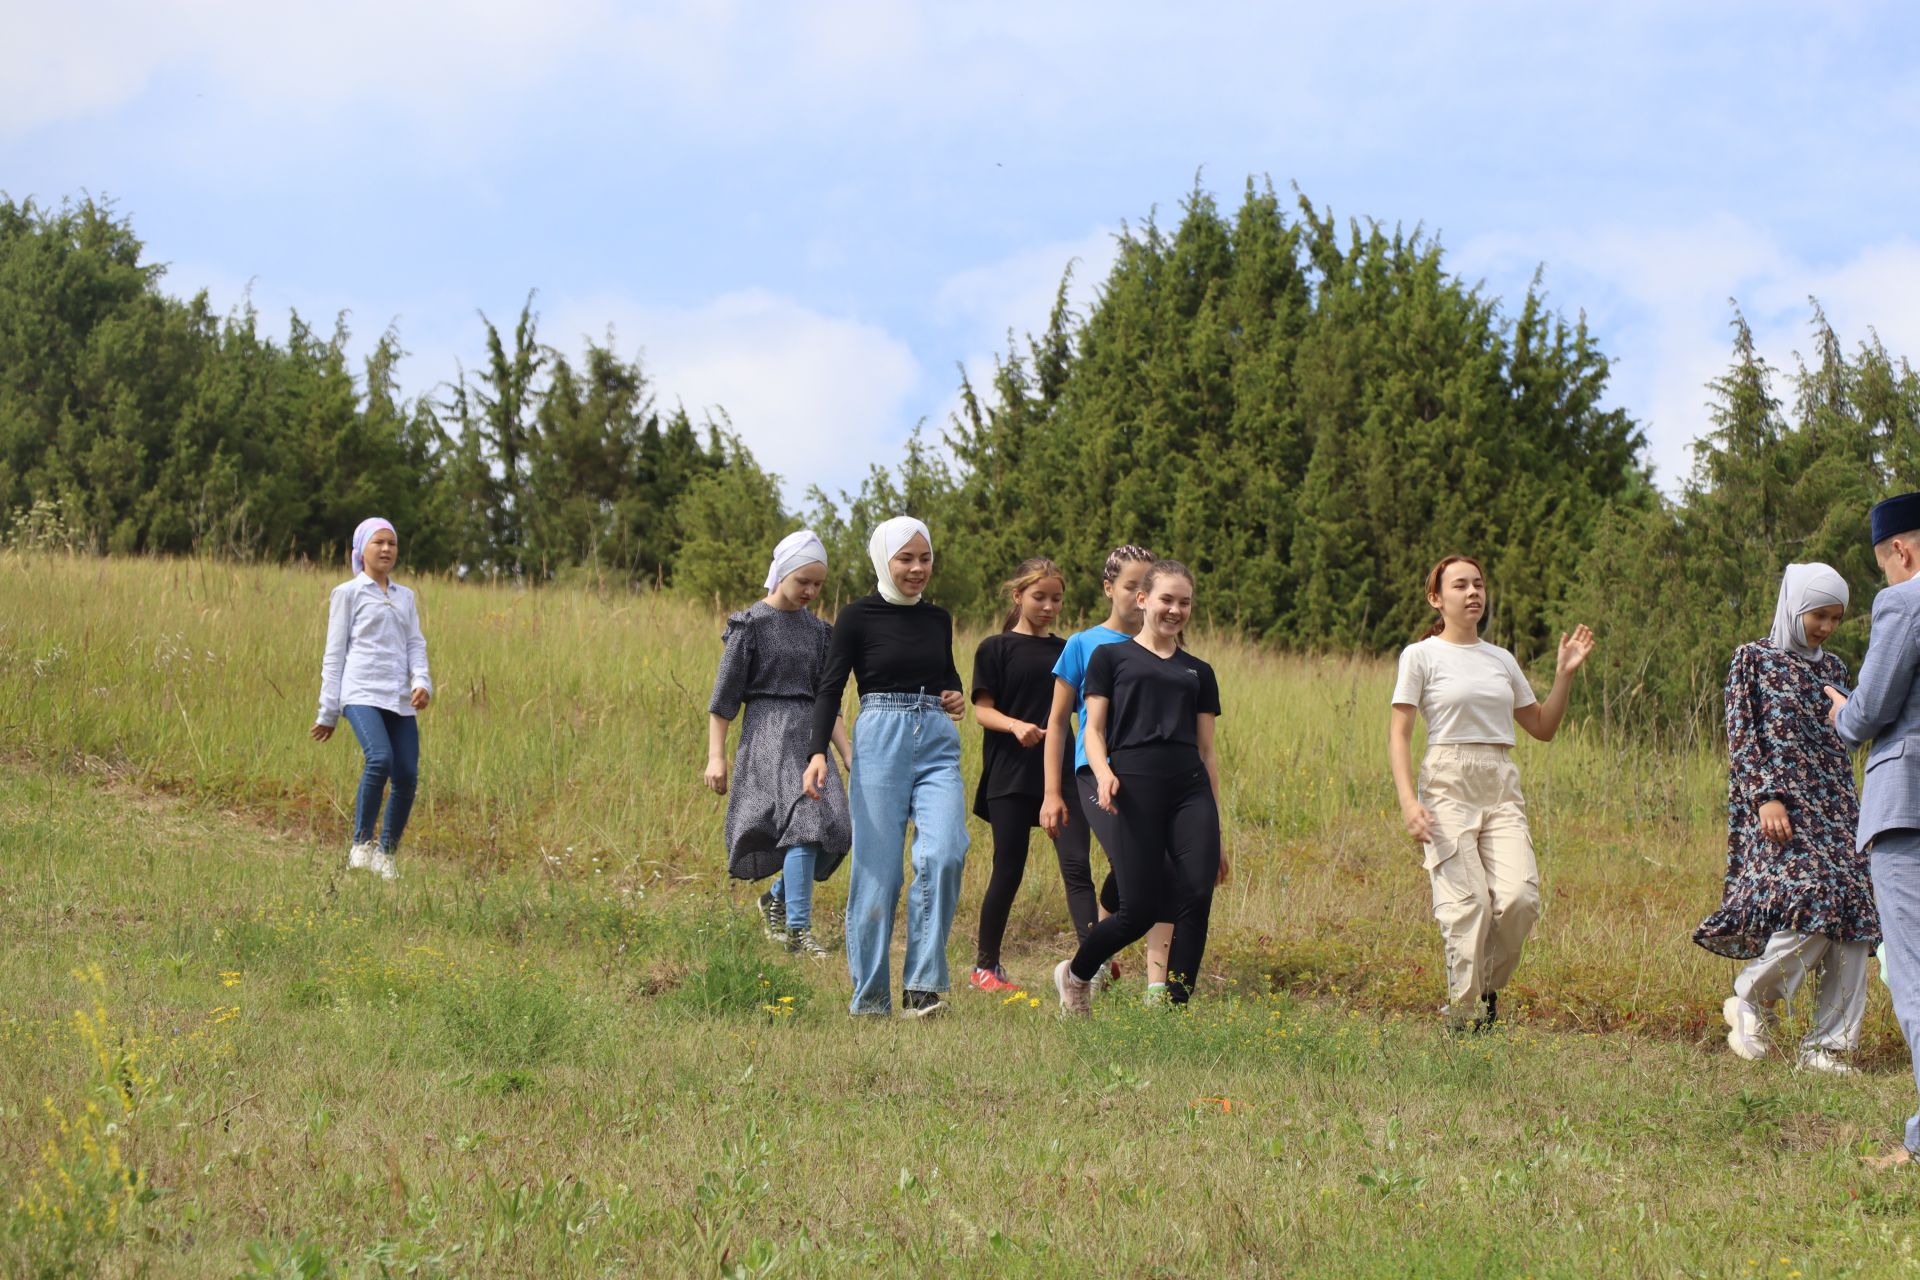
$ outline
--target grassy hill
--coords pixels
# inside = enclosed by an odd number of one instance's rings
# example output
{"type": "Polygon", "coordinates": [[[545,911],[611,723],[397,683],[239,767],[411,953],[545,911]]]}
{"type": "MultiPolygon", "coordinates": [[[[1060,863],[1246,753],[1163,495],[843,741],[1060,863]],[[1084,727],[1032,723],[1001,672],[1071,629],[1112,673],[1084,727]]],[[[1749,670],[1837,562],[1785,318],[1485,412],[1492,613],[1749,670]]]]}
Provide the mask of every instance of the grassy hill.
{"type": "MultiPolygon", "coordinates": [[[[1857,1166],[1910,1108],[1913,1088],[1876,984],[1866,1078],[1839,1082],[1731,1058],[1717,1040],[1717,1007],[1733,969],[1686,942],[1719,893],[1724,777],[1711,756],[1657,756],[1582,731],[1521,752],[1549,906],[1499,1034],[1454,1042],[1438,1034],[1439,954],[1417,857],[1400,834],[1384,766],[1385,666],[1277,657],[1214,635],[1194,640],[1223,677],[1227,836],[1236,872],[1220,898],[1203,999],[1187,1012],[1147,1012],[1116,991],[1086,1024],[1060,1025],[1040,981],[1068,939],[1052,860],[1037,853],[1013,919],[1008,965],[1041,1003],[964,994],[944,1024],[859,1026],[844,1017],[845,968],[777,956],[748,925],[748,892],[724,880],[718,801],[698,786],[717,618],[674,599],[419,582],[440,696],[423,722],[423,786],[397,886],[344,873],[345,815],[358,757],[350,742],[308,743],[329,572],[203,564],[0,557],[0,867],[0,1273],[149,1275],[1106,1274],[1879,1276],[1910,1267],[1920,1189],[1857,1166]]],[[[952,954],[965,964],[985,858],[975,860],[952,954]]],[[[821,897],[837,921],[844,874],[821,897]]]]}

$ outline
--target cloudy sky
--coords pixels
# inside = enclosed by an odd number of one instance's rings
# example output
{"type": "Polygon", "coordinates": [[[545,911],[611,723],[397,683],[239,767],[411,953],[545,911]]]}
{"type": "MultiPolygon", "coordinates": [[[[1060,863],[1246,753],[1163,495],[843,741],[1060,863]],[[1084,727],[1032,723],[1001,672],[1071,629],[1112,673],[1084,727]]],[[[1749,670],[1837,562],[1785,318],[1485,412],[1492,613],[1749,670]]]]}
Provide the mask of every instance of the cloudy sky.
{"type": "Polygon", "coordinates": [[[1230,204],[1250,174],[1296,183],[1321,207],[1437,232],[1457,273],[1513,300],[1540,266],[1553,306],[1587,317],[1616,361],[1613,398],[1645,424],[1662,484],[1675,484],[1706,421],[1704,383],[1724,367],[1733,298],[1782,367],[1807,346],[1808,295],[1818,296],[1849,346],[1876,330],[1894,352],[1920,358],[1919,11],[1898,4],[1208,4],[618,3],[613,0],[337,0],[325,6],[252,0],[0,0],[0,192],[52,202],[84,192],[115,198],[181,295],[206,287],[222,309],[251,296],[278,330],[289,307],[323,321],[344,310],[361,344],[394,323],[412,355],[401,373],[411,390],[427,391],[480,353],[479,311],[505,324],[533,288],[545,339],[568,350],[608,333],[696,416],[718,405],[788,488],[852,486],[871,460],[891,463],[916,420],[945,421],[960,364],[983,369],[1011,330],[1037,329],[1069,260],[1089,287],[1105,272],[1115,229],[1156,209],[1169,222],[1196,178],[1230,204]]]}

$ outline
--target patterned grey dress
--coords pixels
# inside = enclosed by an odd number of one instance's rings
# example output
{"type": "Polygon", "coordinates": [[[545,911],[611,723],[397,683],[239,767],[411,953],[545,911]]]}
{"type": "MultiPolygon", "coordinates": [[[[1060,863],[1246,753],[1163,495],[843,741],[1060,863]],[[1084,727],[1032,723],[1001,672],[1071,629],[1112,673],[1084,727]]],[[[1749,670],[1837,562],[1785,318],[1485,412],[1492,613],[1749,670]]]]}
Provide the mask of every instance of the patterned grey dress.
{"type": "Polygon", "coordinates": [[[807,843],[819,846],[814,879],[827,880],[851,847],[852,829],[847,798],[833,752],[828,751],[828,782],[822,800],[806,798],[803,787],[817,676],[825,658],[832,628],[808,610],[784,611],[762,602],[729,616],[723,638],[724,646],[708,711],[731,721],[745,707],[729,790],[725,830],[730,875],[756,881],[781,871],[786,849],[807,843]]]}

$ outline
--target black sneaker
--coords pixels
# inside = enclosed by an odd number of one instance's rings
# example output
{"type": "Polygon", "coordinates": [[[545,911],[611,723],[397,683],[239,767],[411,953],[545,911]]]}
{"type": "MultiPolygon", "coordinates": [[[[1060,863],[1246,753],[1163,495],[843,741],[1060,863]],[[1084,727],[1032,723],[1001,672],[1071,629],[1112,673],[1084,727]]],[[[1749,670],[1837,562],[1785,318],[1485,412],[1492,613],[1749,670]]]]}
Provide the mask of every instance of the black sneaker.
{"type": "Polygon", "coordinates": [[[830,953],[817,939],[810,927],[788,929],[786,936],[786,947],[790,953],[816,960],[828,957],[830,953]]]}
{"type": "Polygon", "coordinates": [[[936,992],[909,989],[903,992],[901,1011],[901,1016],[913,1018],[927,1018],[944,1012],[948,1007],[941,994],[936,992]]]}
{"type": "Polygon", "coordinates": [[[1482,994],[1482,1002],[1485,1008],[1485,1013],[1481,1018],[1476,1020],[1475,1030],[1490,1030],[1498,1020],[1497,1003],[1497,992],[1488,991],[1482,994]]]}
{"type": "Polygon", "coordinates": [[[775,898],[770,889],[761,894],[757,900],[758,907],[762,918],[766,935],[769,940],[785,943],[787,939],[786,912],[784,900],[775,898]]]}

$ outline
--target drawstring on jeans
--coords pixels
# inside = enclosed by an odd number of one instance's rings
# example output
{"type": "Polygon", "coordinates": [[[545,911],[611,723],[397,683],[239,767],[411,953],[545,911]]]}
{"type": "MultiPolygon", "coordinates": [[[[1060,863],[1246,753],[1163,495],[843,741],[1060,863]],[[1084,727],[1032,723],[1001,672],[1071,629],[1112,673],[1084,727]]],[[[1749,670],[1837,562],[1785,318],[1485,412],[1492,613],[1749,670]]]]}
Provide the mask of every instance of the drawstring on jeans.
{"type": "Polygon", "coordinates": [[[925,694],[925,687],[920,686],[917,696],[923,700],[916,704],[916,714],[914,718],[914,725],[913,732],[915,739],[919,739],[924,722],[926,706],[924,702],[925,694]]]}

